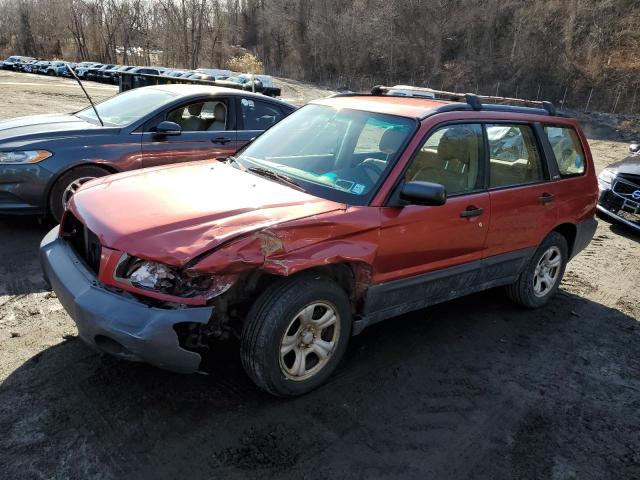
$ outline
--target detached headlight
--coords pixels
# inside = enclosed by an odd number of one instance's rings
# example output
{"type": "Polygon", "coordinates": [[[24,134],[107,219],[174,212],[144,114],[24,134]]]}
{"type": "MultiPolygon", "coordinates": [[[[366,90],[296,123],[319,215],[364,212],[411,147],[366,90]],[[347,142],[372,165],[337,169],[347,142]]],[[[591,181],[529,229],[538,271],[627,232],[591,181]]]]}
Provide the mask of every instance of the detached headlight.
{"type": "Polygon", "coordinates": [[[613,169],[606,168],[598,175],[598,183],[601,190],[605,190],[610,188],[612,182],[615,178],[617,174],[617,170],[613,169]]]}
{"type": "Polygon", "coordinates": [[[37,163],[51,156],[51,152],[44,150],[34,150],[32,151],[18,151],[0,152],[0,164],[16,164],[37,163]]]}
{"type": "Polygon", "coordinates": [[[199,296],[210,298],[225,292],[232,284],[220,282],[213,274],[197,275],[190,275],[175,268],[161,263],[145,260],[125,254],[119,262],[114,273],[114,279],[119,282],[128,284],[134,287],[178,297],[189,298],[199,296]]]}

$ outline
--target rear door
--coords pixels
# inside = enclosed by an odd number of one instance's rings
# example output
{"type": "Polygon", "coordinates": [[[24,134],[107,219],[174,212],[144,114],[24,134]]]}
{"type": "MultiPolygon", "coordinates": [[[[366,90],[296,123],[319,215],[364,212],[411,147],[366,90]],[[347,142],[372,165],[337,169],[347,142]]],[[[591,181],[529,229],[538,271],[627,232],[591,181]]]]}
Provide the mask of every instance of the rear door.
{"type": "Polygon", "coordinates": [[[187,103],[172,107],[146,124],[142,139],[143,167],[149,167],[182,162],[213,159],[231,156],[241,145],[237,138],[235,106],[233,102],[233,97],[219,97],[215,96],[191,101],[187,103]],[[180,135],[170,136],[159,136],[154,131],[156,126],[163,120],[173,121],[182,127],[180,135]]]}
{"type": "Polygon", "coordinates": [[[556,224],[557,215],[556,204],[557,185],[549,181],[549,171],[543,156],[542,145],[533,125],[524,123],[488,123],[484,126],[489,155],[489,192],[491,203],[492,219],[487,240],[487,261],[496,265],[496,271],[505,276],[515,274],[522,264],[521,260],[526,258],[556,224]]]}
{"type": "Polygon", "coordinates": [[[259,135],[264,131],[284,118],[287,113],[277,104],[264,100],[259,100],[252,97],[239,96],[237,100],[238,120],[239,124],[238,129],[238,141],[241,147],[259,135]]]}

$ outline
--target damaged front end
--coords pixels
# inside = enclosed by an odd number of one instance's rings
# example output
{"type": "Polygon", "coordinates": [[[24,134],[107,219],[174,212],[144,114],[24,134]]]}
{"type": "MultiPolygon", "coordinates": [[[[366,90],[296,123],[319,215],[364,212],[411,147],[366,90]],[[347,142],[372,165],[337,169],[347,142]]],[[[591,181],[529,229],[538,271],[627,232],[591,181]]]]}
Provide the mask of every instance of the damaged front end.
{"type": "Polygon", "coordinates": [[[218,276],[210,274],[201,274],[188,270],[181,269],[160,263],[131,256],[124,253],[117,265],[113,275],[114,280],[123,284],[136,288],[164,294],[177,299],[200,299],[205,302],[225,292],[232,286],[235,276],[231,275],[224,275],[218,276]]]}

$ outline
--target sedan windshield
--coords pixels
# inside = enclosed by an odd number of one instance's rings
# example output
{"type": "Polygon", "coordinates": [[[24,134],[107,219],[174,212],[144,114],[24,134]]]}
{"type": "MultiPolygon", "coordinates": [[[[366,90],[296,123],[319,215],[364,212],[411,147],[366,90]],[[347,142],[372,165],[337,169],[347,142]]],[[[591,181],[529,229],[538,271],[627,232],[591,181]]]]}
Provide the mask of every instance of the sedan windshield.
{"type": "MultiPolygon", "coordinates": [[[[122,127],[130,124],[172,101],[175,97],[175,93],[165,91],[153,88],[138,88],[119,94],[96,105],[99,114],[105,125],[122,127]]],[[[88,107],[83,110],[79,111],[75,115],[92,123],[99,123],[94,112],[92,107],[88,107]]]]}
{"type": "Polygon", "coordinates": [[[401,153],[410,136],[416,127],[416,121],[412,119],[377,113],[310,104],[300,109],[271,128],[240,152],[235,160],[239,167],[275,179],[286,179],[314,195],[353,205],[366,205],[401,153]]]}

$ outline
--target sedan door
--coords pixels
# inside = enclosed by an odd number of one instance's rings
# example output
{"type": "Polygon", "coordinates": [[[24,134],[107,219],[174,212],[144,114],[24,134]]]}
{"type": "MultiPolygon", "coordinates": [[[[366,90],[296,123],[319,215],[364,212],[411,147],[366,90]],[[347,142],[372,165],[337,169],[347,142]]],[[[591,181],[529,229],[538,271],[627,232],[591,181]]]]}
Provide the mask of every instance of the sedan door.
{"type": "Polygon", "coordinates": [[[231,97],[208,97],[172,107],[152,121],[147,123],[147,127],[142,135],[142,144],[143,166],[148,167],[183,162],[213,159],[227,157],[236,152],[241,145],[237,137],[235,107],[231,97]],[[158,124],[165,120],[173,122],[182,127],[179,135],[159,135],[155,130],[158,124]]]}

